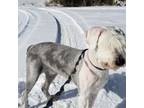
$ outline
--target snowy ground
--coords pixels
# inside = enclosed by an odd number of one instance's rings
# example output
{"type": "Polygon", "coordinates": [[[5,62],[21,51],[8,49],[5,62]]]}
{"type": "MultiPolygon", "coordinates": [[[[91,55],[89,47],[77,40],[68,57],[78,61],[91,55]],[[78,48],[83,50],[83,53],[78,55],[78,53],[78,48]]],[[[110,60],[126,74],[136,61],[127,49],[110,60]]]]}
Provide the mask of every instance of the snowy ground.
{"type": "MultiPolygon", "coordinates": [[[[59,43],[82,49],[86,48],[84,33],[87,29],[93,26],[103,26],[112,25],[117,26],[121,28],[125,31],[125,7],[96,7],[74,8],[55,8],[57,7],[50,8],[46,8],[30,6],[19,6],[19,20],[18,22],[19,32],[18,36],[19,48],[19,98],[21,95],[21,93],[24,89],[25,74],[26,72],[25,64],[26,50],[29,45],[34,44],[39,42],[50,41],[59,43]]],[[[98,97],[95,102],[95,108],[126,108],[125,103],[126,105],[126,93],[125,89],[126,83],[125,68],[122,68],[115,72],[110,71],[110,78],[108,84],[99,92],[98,97]]],[[[78,99],[76,86],[73,83],[66,85],[65,92],[60,99],[60,100],[54,103],[54,108],[77,108],[77,99],[78,99]]],[[[45,77],[44,74],[42,74],[29,96],[29,103],[31,107],[40,103],[45,102],[46,98],[42,93],[40,89],[45,77]]],[[[60,76],[59,75],[51,85],[49,90],[52,95],[56,92],[66,79],[60,76]]]]}

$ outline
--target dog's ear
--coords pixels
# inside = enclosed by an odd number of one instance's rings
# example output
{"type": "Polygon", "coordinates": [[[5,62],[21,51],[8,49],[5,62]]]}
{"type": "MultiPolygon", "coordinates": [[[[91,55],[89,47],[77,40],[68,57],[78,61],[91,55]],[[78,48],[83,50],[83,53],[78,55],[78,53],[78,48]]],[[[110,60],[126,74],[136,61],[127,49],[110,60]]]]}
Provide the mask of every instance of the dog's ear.
{"type": "Polygon", "coordinates": [[[89,29],[88,30],[85,35],[86,35],[86,40],[90,49],[95,49],[97,45],[98,40],[100,36],[104,30],[104,28],[100,27],[93,27],[89,29]]]}
{"type": "Polygon", "coordinates": [[[124,31],[120,28],[116,26],[105,26],[112,31],[114,31],[119,34],[125,37],[125,35],[124,31]]]}

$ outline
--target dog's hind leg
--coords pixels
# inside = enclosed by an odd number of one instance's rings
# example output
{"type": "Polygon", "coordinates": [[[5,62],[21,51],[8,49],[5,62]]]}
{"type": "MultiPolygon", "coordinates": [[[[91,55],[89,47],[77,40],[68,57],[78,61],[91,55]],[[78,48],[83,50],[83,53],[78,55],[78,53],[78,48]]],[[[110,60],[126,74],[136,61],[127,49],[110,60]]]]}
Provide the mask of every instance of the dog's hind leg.
{"type": "Polygon", "coordinates": [[[42,89],[43,92],[47,98],[48,101],[50,99],[50,95],[48,91],[48,89],[52,81],[53,81],[57,74],[56,73],[55,75],[53,71],[49,69],[48,72],[45,72],[46,76],[46,79],[41,89],[42,89]],[[53,72],[53,74],[49,74],[51,73],[49,72],[53,72]]]}
{"type": "Polygon", "coordinates": [[[25,94],[24,98],[25,97],[24,101],[25,99],[25,108],[28,108],[28,95],[31,90],[35,84],[38,78],[42,71],[42,68],[40,60],[37,56],[33,57],[35,56],[29,56],[27,59],[27,67],[26,82],[26,88],[24,96],[25,94]]]}

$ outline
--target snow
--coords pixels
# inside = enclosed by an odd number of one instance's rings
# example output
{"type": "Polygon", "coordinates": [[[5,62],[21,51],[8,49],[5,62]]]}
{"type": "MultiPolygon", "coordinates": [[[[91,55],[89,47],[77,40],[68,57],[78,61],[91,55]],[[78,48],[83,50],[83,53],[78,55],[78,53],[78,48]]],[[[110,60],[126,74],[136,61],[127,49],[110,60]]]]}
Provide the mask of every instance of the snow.
{"type": "MultiPolygon", "coordinates": [[[[85,40],[84,33],[87,29],[93,26],[103,26],[112,25],[117,26],[121,28],[125,31],[125,7],[91,7],[69,8],[61,8],[53,7],[49,8],[43,7],[38,7],[27,5],[22,6],[22,2],[28,3],[28,0],[19,0],[19,19],[18,24],[19,30],[18,34],[19,54],[19,97],[20,97],[23,90],[24,90],[25,80],[26,66],[25,62],[26,54],[27,47],[32,44],[46,41],[50,41],[59,43],[71,46],[77,48],[83,49],[87,47],[85,40]]],[[[110,70],[109,81],[105,87],[99,93],[94,106],[97,108],[125,108],[126,100],[126,93],[125,89],[126,83],[125,68],[121,68],[115,72],[110,70]]],[[[54,108],[77,108],[78,93],[75,85],[71,81],[71,83],[66,85],[65,91],[61,97],[58,101],[54,102],[54,108]]],[[[30,107],[46,101],[46,98],[42,92],[40,88],[45,79],[45,75],[43,73],[34,87],[31,92],[29,96],[29,101],[30,107]]],[[[49,90],[52,95],[57,91],[58,91],[60,87],[66,79],[61,76],[57,76],[53,83],[50,86],[49,90]]],[[[33,0],[29,0],[29,2],[31,1],[33,0]]],[[[37,0],[34,2],[39,1],[37,0]]],[[[38,107],[41,108],[42,106],[38,107]]],[[[38,6],[40,5],[35,5],[38,6]]]]}
{"type": "MultiPolygon", "coordinates": [[[[24,5],[25,6],[25,5],[30,5],[31,6],[32,5],[32,6],[39,6],[39,7],[44,7],[45,6],[45,2],[46,0],[18,0],[18,3],[19,5],[24,5]]],[[[47,1],[48,1],[48,0],[47,1]]]]}

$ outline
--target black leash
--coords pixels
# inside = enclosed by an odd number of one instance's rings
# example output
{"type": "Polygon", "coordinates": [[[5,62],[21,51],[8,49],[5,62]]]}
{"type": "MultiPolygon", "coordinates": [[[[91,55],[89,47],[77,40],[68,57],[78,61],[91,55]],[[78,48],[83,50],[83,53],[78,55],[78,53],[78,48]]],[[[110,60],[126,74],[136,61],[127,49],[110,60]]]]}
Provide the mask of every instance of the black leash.
{"type": "Polygon", "coordinates": [[[76,73],[76,68],[79,63],[80,59],[81,61],[82,55],[84,58],[84,54],[86,50],[87,50],[89,49],[84,49],[81,53],[81,54],[78,59],[75,65],[75,67],[71,74],[70,76],[69,74],[68,80],[62,85],[60,89],[56,94],[51,96],[50,100],[48,101],[46,106],[42,108],[48,108],[53,105],[53,101],[59,100],[58,99],[62,93],[63,91],[64,93],[64,88],[66,84],[70,83],[72,77],[71,76],[76,73]]]}

